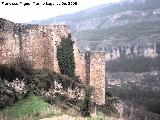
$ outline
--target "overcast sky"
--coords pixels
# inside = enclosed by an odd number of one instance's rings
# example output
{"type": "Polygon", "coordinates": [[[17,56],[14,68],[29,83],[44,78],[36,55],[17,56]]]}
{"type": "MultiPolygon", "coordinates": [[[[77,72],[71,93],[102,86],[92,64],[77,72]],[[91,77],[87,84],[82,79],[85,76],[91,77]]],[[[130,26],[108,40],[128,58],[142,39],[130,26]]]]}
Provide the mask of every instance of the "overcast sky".
{"type": "Polygon", "coordinates": [[[40,20],[49,18],[60,15],[65,14],[73,13],[81,10],[95,6],[112,2],[117,2],[121,0],[1,0],[0,1],[0,17],[3,18],[10,20],[14,22],[21,22],[21,23],[30,21],[35,20],[40,20]],[[41,4],[42,4],[47,1],[47,2],[51,2],[55,4],[63,2],[68,2],[72,1],[75,2],[75,1],[79,4],[78,5],[68,6],[56,6],[58,5],[50,6],[45,6],[41,5],[37,6],[34,4],[29,5],[31,6],[25,6],[24,8],[23,4],[16,6],[8,6],[4,5],[4,3],[2,5],[2,2],[10,2],[11,3],[15,2],[20,3],[18,2],[26,3],[26,2],[30,3],[37,2],[41,4]]]}

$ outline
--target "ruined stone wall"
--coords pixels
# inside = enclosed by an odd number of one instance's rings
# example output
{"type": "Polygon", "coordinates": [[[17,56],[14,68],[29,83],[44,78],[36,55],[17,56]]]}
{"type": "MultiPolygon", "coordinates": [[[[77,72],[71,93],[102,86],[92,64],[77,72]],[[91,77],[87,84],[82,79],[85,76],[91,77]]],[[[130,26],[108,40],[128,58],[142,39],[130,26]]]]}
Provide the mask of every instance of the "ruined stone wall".
{"type": "Polygon", "coordinates": [[[90,57],[90,85],[95,87],[95,102],[100,105],[103,104],[105,104],[105,84],[106,86],[105,81],[105,52],[91,52],[90,57]]]}
{"type": "Polygon", "coordinates": [[[81,53],[80,52],[78,48],[77,49],[76,38],[73,38],[74,43],[73,46],[74,52],[75,66],[75,72],[77,76],[79,76],[83,83],[85,83],[86,77],[85,70],[86,72],[85,63],[85,55],[81,53]]]}
{"type": "Polygon", "coordinates": [[[98,104],[100,105],[105,104],[105,71],[105,52],[96,52],[86,51],[85,53],[81,54],[78,50],[77,46],[74,45],[75,65],[77,66],[75,67],[76,75],[79,75],[82,82],[86,84],[94,87],[95,88],[94,93],[94,101],[98,104]]]}
{"type": "Polygon", "coordinates": [[[30,28],[26,29],[28,31],[28,35],[22,34],[25,37],[22,37],[23,52],[24,53],[29,56],[31,60],[33,60],[35,64],[35,68],[39,68],[48,69],[55,70],[53,71],[59,72],[57,59],[56,55],[57,49],[56,51],[57,47],[56,47],[60,42],[62,37],[67,37],[67,36],[69,32],[68,26],[58,25],[60,26],[57,25],[53,26],[39,26],[35,27],[31,26],[30,28]]]}
{"type": "Polygon", "coordinates": [[[82,81],[82,82],[86,84],[94,87],[95,88],[94,93],[94,101],[98,104],[100,105],[105,104],[105,72],[105,52],[98,52],[86,51],[85,53],[81,54],[77,50],[79,49],[74,49],[74,52],[77,53],[75,57],[76,68],[76,72],[78,76],[79,75],[82,81]]]}
{"type": "Polygon", "coordinates": [[[16,24],[12,22],[8,21],[4,19],[0,19],[0,63],[8,63],[12,61],[17,57],[20,56],[27,57],[27,59],[32,61],[34,63],[34,67],[36,68],[43,69],[51,69],[57,72],[59,72],[57,59],[56,56],[56,47],[60,42],[62,37],[68,37],[66,36],[70,33],[69,28],[69,26],[65,25],[44,26],[36,25],[28,25],[16,24]]]}
{"type": "MultiPolygon", "coordinates": [[[[8,21],[4,19],[0,19],[0,63],[5,64],[12,62],[14,59],[21,55],[22,57],[26,57],[26,58],[34,63],[34,67],[40,69],[50,69],[56,71],[54,72],[59,72],[59,69],[57,57],[56,58],[57,52],[57,45],[61,42],[61,38],[66,37],[70,33],[69,28],[69,26],[65,25],[44,26],[38,25],[28,25],[16,24],[12,22],[8,21]]],[[[75,69],[76,75],[80,76],[80,77],[84,82],[85,80],[85,64],[84,55],[80,53],[77,47],[75,38],[72,38],[75,42],[73,46],[74,50],[75,66],[76,64],[75,69]]]]}
{"type": "MultiPolygon", "coordinates": [[[[34,67],[40,69],[50,69],[56,71],[54,72],[59,72],[58,61],[56,56],[57,54],[57,45],[61,42],[61,38],[66,37],[67,37],[70,32],[69,30],[69,26],[65,25],[44,26],[38,25],[32,25],[26,24],[28,25],[17,24],[4,19],[0,18],[0,63],[5,64],[12,62],[13,60],[19,56],[26,57],[26,58],[34,63],[34,67]]],[[[80,77],[84,82],[85,80],[85,64],[84,55],[80,53],[77,47],[75,38],[73,38],[73,42],[74,40],[75,42],[73,46],[74,50],[74,54],[76,69],[75,68],[76,75],[80,76],[80,77]]]]}
{"type": "Polygon", "coordinates": [[[18,31],[15,31],[15,29],[16,25],[14,23],[7,21],[3,19],[0,19],[0,63],[5,64],[3,63],[8,63],[13,59],[18,56],[19,52],[19,46],[20,46],[19,42],[19,38],[17,34],[18,31]]]}
{"type": "MultiPolygon", "coordinates": [[[[57,57],[57,45],[60,43],[62,38],[66,38],[70,32],[69,30],[69,26],[65,25],[44,26],[38,25],[34,25],[26,24],[28,25],[18,24],[14,23],[1,18],[0,19],[0,63],[3,64],[7,64],[13,62],[18,56],[23,57],[33,62],[35,70],[36,69],[47,69],[55,71],[55,72],[59,72],[59,69],[57,57]]],[[[75,72],[77,76],[79,76],[83,83],[86,83],[94,87],[95,87],[95,102],[98,104],[104,104],[105,102],[105,53],[101,52],[94,53],[90,53],[89,59],[87,60],[91,61],[88,63],[85,58],[85,54],[80,53],[80,52],[77,47],[75,38],[72,38],[74,42],[73,46],[74,50],[75,66],[75,72]]]]}

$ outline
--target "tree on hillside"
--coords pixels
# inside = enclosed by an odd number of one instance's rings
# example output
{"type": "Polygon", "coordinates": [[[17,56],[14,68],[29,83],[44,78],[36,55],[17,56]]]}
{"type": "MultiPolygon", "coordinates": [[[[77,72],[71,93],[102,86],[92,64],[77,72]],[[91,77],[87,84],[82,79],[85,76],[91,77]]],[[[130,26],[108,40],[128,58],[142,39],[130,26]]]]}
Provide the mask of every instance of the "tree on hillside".
{"type": "Polygon", "coordinates": [[[90,117],[91,107],[91,99],[92,89],[88,86],[86,86],[85,90],[85,94],[81,108],[81,115],[85,117],[90,117]]]}

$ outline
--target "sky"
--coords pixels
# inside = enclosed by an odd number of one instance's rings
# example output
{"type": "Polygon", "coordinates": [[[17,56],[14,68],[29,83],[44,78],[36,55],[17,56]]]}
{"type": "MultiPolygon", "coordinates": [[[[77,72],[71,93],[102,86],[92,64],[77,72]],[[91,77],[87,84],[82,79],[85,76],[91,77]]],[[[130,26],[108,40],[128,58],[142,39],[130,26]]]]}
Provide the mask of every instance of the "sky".
{"type": "Polygon", "coordinates": [[[28,22],[34,20],[41,20],[46,19],[60,15],[74,13],[79,11],[82,10],[96,6],[103,4],[119,2],[121,0],[0,0],[0,18],[4,18],[14,22],[21,23],[28,22]],[[65,5],[67,6],[58,5],[56,5],[63,2],[77,2],[77,5],[65,5]],[[50,2],[55,4],[54,6],[42,5],[42,4],[46,2],[50,2]],[[4,5],[7,3],[18,3],[18,5],[4,5]],[[31,4],[27,6],[24,6],[24,3],[29,3],[31,4]],[[40,3],[40,5],[35,5],[36,3],[40,3]],[[35,2],[35,4],[32,3],[35,2]],[[21,4],[19,3],[22,2],[21,4]]]}

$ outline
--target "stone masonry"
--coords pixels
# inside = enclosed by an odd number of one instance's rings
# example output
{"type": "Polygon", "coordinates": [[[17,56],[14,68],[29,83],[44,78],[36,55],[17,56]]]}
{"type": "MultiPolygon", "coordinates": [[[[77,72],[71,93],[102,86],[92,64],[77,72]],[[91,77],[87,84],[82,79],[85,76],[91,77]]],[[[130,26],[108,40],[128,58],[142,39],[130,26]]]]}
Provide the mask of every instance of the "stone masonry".
{"type": "MultiPolygon", "coordinates": [[[[59,72],[59,68],[57,59],[56,54],[57,56],[57,46],[61,41],[62,38],[66,38],[70,32],[69,27],[68,25],[54,25],[52,26],[48,25],[42,26],[44,25],[19,24],[11,22],[7,20],[0,18],[0,64],[8,64],[12,62],[18,57],[24,57],[33,62],[35,70],[36,69],[48,69],[57,72],[59,72]]],[[[75,71],[76,75],[78,75],[82,81],[83,82],[92,86],[95,88],[95,102],[100,105],[105,103],[105,53],[103,52],[90,52],[89,54],[88,61],[86,61],[86,55],[80,53],[77,47],[75,38],[72,38],[74,42],[73,49],[74,47],[74,51],[75,65],[76,67],[75,71]]]]}
{"type": "Polygon", "coordinates": [[[91,52],[90,57],[90,85],[95,87],[95,100],[97,104],[101,104],[105,103],[105,84],[106,86],[105,81],[105,52],[91,52]]]}

